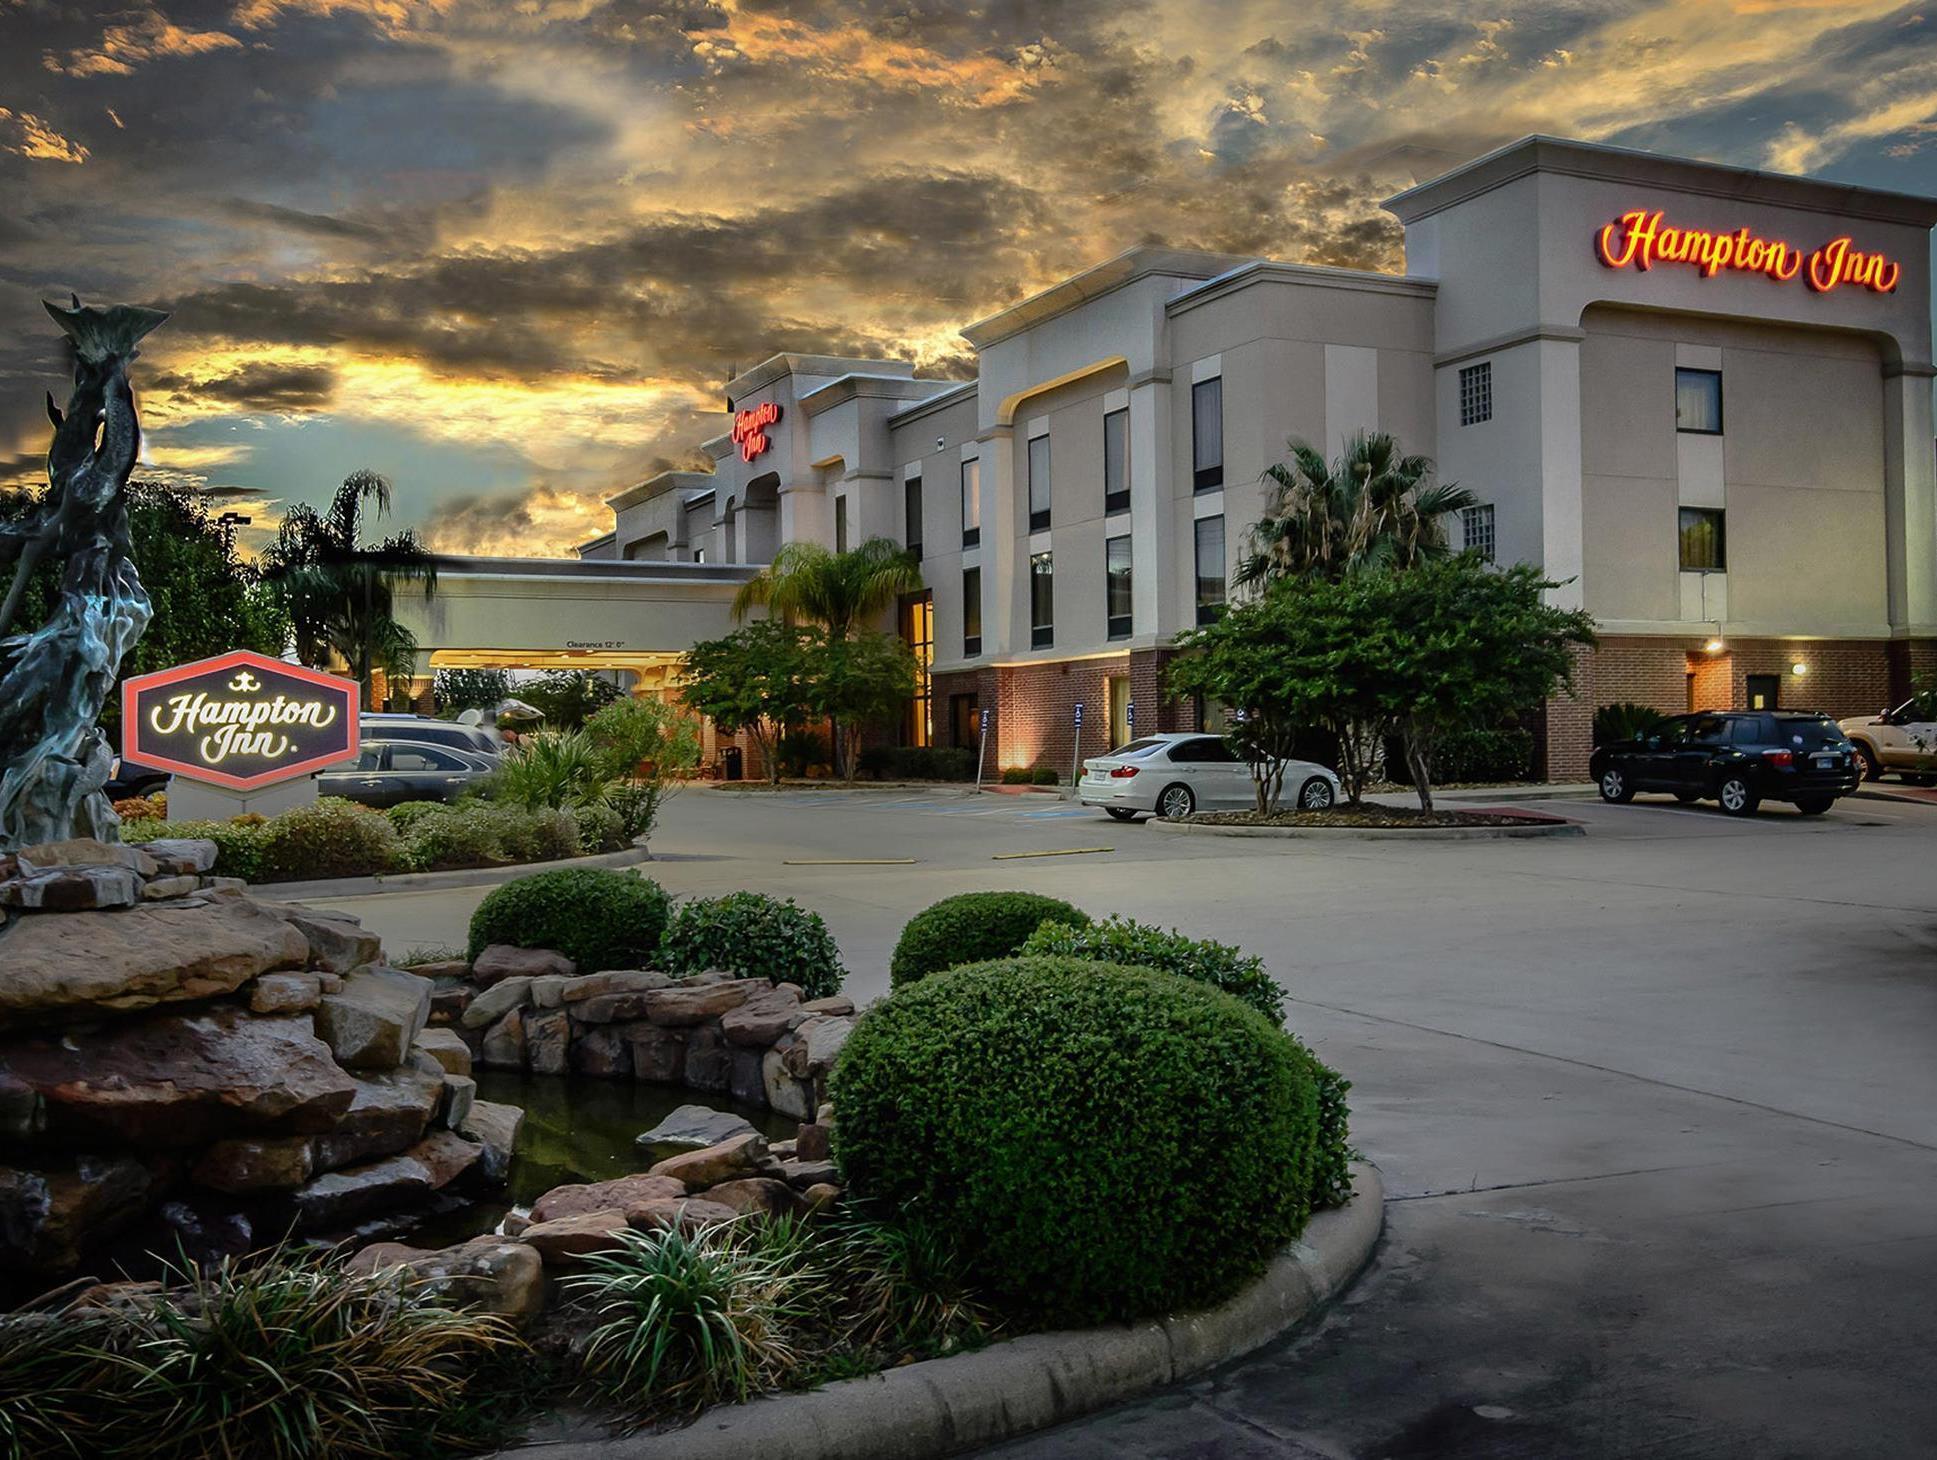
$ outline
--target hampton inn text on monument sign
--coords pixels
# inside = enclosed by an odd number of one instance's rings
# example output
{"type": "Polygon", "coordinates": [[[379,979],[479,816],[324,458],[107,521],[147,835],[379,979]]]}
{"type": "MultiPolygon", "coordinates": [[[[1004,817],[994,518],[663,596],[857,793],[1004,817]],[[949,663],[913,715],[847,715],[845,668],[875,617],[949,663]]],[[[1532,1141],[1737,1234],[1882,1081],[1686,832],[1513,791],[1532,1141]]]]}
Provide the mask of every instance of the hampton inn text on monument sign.
{"type": "Polygon", "coordinates": [[[245,650],[130,679],[123,685],[123,760],[237,790],[253,790],[354,758],[358,751],[360,686],[349,680],[245,650]]]}

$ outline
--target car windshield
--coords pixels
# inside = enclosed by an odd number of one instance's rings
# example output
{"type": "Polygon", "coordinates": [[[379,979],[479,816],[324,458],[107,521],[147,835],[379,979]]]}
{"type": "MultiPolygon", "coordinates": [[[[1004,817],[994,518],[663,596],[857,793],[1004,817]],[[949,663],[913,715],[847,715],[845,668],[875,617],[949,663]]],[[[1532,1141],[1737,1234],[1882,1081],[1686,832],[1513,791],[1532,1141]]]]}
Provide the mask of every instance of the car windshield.
{"type": "Polygon", "coordinates": [[[1826,717],[1816,716],[1803,717],[1777,716],[1774,724],[1780,743],[1802,750],[1811,751],[1828,746],[1841,746],[1846,740],[1837,724],[1826,717]]]}
{"type": "Polygon", "coordinates": [[[1133,758],[1143,756],[1169,743],[1161,739],[1148,738],[1132,741],[1109,753],[1112,757],[1123,758],[1133,758]]]}

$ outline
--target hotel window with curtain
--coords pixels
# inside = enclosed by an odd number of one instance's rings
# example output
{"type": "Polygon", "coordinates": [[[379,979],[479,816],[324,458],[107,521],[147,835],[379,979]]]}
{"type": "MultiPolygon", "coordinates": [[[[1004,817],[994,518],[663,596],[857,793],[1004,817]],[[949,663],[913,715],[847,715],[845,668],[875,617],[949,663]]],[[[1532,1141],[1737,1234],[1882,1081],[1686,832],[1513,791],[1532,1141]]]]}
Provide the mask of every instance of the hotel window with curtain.
{"type": "Polygon", "coordinates": [[[1029,582],[1031,629],[1031,648],[1049,647],[1054,641],[1053,555],[1048,552],[1032,554],[1029,559],[1029,582]]]}
{"type": "Polygon", "coordinates": [[[1104,458],[1105,514],[1111,514],[1129,510],[1130,500],[1128,473],[1128,413],[1127,409],[1107,412],[1103,418],[1104,458]]]}
{"type": "Polygon", "coordinates": [[[1204,492],[1221,488],[1223,484],[1223,459],[1221,377],[1196,382],[1192,387],[1193,491],[1204,492]]]}
{"type": "Polygon", "coordinates": [[[963,612],[963,654],[967,659],[980,655],[982,647],[982,609],[981,572],[979,567],[964,569],[962,577],[963,612]]]}
{"type": "Polygon", "coordinates": [[[1194,525],[1195,575],[1195,619],[1199,625],[1214,622],[1222,612],[1226,597],[1226,575],[1224,518],[1220,515],[1197,519],[1194,525]]]}
{"type": "Polygon", "coordinates": [[[1027,465],[1029,512],[1029,531],[1045,530],[1050,526],[1051,510],[1051,457],[1049,436],[1044,434],[1030,439],[1027,444],[1027,465]]]}
{"type": "Polygon", "coordinates": [[[922,555],[923,532],[922,527],[922,478],[918,476],[904,480],[904,514],[905,544],[910,554],[918,560],[922,555]]]}
{"type": "Polygon", "coordinates": [[[1700,369],[1677,368],[1675,373],[1676,428],[1678,432],[1702,434],[1721,434],[1723,429],[1722,375],[1719,371],[1700,369]]]}
{"type": "Polygon", "coordinates": [[[1126,535],[1109,538],[1106,543],[1106,596],[1107,636],[1112,639],[1130,637],[1133,625],[1132,594],[1132,539],[1126,535]]]}
{"type": "Polygon", "coordinates": [[[1679,548],[1680,570],[1692,572],[1726,572],[1725,516],[1723,510],[1684,507],[1679,509],[1679,548]]]}
{"type": "Polygon", "coordinates": [[[835,501],[835,551],[840,552],[846,551],[848,546],[848,503],[846,497],[837,497],[835,501]]]}
{"type": "Polygon", "coordinates": [[[965,549],[979,545],[980,531],[980,467],[979,458],[963,461],[960,467],[962,544],[965,549]]]}

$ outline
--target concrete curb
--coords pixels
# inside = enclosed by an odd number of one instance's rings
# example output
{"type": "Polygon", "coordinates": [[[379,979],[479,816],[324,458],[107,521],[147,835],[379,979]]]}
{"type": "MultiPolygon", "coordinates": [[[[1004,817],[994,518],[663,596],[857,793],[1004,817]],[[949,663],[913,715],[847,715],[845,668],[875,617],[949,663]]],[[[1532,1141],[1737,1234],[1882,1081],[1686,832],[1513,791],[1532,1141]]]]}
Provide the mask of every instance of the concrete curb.
{"type": "Polygon", "coordinates": [[[1291,839],[1385,841],[1396,840],[1449,841],[1509,839],[1585,835],[1585,828],[1580,822],[1564,821],[1507,826],[1362,828],[1350,827],[1313,827],[1307,828],[1201,824],[1153,819],[1146,826],[1174,833],[1214,836],[1291,839]]]}
{"type": "Polygon", "coordinates": [[[1184,1380],[1250,1353],[1318,1311],[1356,1276],[1369,1260],[1383,1227],[1383,1186],[1374,1167],[1354,1165],[1354,1200],[1344,1208],[1314,1216],[1303,1237],[1275,1260],[1262,1277],[1230,1301],[1211,1311],[1128,1326],[1027,1335],[976,1351],[834,1383],[811,1393],[770,1396],[708,1412],[686,1428],[666,1433],[529,1445],[499,1453],[534,1460],[848,1460],[892,1460],[957,1454],[1077,1418],[1184,1380]]]}
{"type": "Polygon", "coordinates": [[[336,898],[493,885],[540,872],[582,868],[622,868],[651,860],[648,848],[634,847],[613,852],[550,861],[479,868],[276,883],[250,884],[250,892],[276,900],[336,898]]]}

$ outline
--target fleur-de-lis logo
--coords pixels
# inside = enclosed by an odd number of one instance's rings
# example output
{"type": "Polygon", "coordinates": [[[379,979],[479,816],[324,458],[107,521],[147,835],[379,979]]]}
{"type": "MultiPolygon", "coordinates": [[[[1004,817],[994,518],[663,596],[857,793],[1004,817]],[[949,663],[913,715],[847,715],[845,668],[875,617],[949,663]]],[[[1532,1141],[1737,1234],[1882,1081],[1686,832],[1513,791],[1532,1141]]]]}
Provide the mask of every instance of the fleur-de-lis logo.
{"type": "Polygon", "coordinates": [[[228,689],[240,693],[248,693],[261,689],[261,683],[251,674],[245,670],[240,673],[228,683],[228,689]]]}

